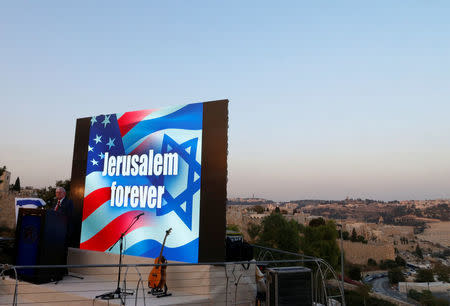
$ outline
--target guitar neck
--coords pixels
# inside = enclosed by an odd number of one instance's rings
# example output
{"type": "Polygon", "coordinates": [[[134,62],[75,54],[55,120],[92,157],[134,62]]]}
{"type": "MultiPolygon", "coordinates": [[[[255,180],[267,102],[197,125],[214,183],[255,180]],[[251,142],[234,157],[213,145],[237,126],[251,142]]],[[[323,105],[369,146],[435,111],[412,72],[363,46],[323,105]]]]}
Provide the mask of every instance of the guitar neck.
{"type": "Polygon", "coordinates": [[[165,244],[167,236],[167,233],[166,235],[163,242],[160,253],[159,258],[163,257],[162,256],[163,251],[165,244]]]}

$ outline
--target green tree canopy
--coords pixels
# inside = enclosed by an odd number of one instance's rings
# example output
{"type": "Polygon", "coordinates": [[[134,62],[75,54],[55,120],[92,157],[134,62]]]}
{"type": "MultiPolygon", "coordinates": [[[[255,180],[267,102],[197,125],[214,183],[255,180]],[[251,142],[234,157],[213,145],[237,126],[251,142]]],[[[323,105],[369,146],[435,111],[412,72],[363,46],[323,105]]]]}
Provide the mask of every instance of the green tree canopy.
{"type": "Polygon", "coordinates": [[[287,221],[283,215],[274,212],[270,215],[266,217],[262,220],[261,229],[259,235],[258,244],[265,246],[287,251],[295,252],[299,252],[300,240],[298,223],[293,220],[287,221]]]}
{"type": "Polygon", "coordinates": [[[226,230],[234,231],[236,232],[240,232],[239,226],[234,224],[229,224],[226,226],[226,230]]]}
{"type": "Polygon", "coordinates": [[[415,250],[415,254],[420,258],[423,259],[423,254],[422,249],[418,246],[420,245],[417,245],[415,250]]]}
{"type": "Polygon", "coordinates": [[[350,240],[353,242],[356,242],[357,240],[357,234],[355,228],[353,228],[350,240]]]}
{"type": "Polygon", "coordinates": [[[300,251],[304,254],[324,259],[334,267],[337,267],[339,260],[339,248],[336,241],[338,234],[334,221],[326,221],[323,225],[313,226],[304,226],[300,225],[294,220],[289,221],[281,214],[274,212],[262,220],[257,242],[260,245],[297,253],[300,251]]]}
{"type": "Polygon", "coordinates": [[[343,231],[342,235],[344,240],[349,240],[349,237],[350,235],[348,231],[343,231]]]}
{"type": "Polygon", "coordinates": [[[18,176],[17,178],[14,185],[13,186],[12,190],[20,192],[21,188],[20,182],[20,178],[18,176]]]}
{"type": "Polygon", "coordinates": [[[310,228],[311,227],[315,227],[325,225],[325,220],[323,218],[319,217],[319,218],[312,219],[309,223],[310,228]]]}
{"type": "Polygon", "coordinates": [[[420,304],[420,305],[429,306],[447,306],[449,305],[448,301],[444,298],[437,298],[432,295],[431,291],[427,290],[423,290],[422,292],[418,292],[417,290],[412,289],[408,291],[408,297],[409,297],[421,303],[420,304]]]}
{"type": "Polygon", "coordinates": [[[66,191],[66,196],[70,198],[70,180],[60,180],[56,181],[55,186],[51,186],[42,188],[36,191],[39,198],[43,199],[47,204],[47,209],[51,208],[52,205],[55,201],[55,193],[56,187],[63,187],[66,191]]]}
{"type": "Polygon", "coordinates": [[[415,281],[418,282],[434,282],[434,278],[433,271],[432,269],[419,269],[417,272],[417,273],[415,281]]]}
{"type": "Polygon", "coordinates": [[[257,224],[250,222],[249,222],[247,226],[247,232],[251,240],[251,242],[254,242],[256,238],[260,232],[261,230],[261,226],[257,224]]]}
{"type": "Polygon", "coordinates": [[[435,264],[433,270],[436,275],[437,273],[438,280],[440,281],[449,283],[450,281],[450,267],[448,266],[443,265],[443,264],[439,262],[435,264]]]}
{"type": "Polygon", "coordinates": [[[365,240],[364,236],[360,235],[357,236],[357,241],[362,243],[367,244],[367,240],[365,240]]]}
{"type": "Polygon", "coordinates": [[[377,266],[377,264],[376,260],[372,259],[374,258],[369,258],[367,264],[369,266],[377,266]]]}
{"type": "Polygon", "coordinates": [[[303,235],[301,239],[300,247],[304,254],[316,257],[322,258],[334,267],[337,267],[339,259],[339,248],[336,241],[338,234],[335,223],[332,221],[327,221],[325,225],[315,226],[308,226],[303,229],[303,235]]]}
{"type": "Polygon", "coordinates": [[[395,261],[397,264],[397,265],[405,267],[406,265],[406,263],[405,258],[404,260],[401,256],[397,255],[395,259],[395,261]]]}
{"type": "Polygon", "coordinates": [[[390,269],[397,268],[398,266],[397,262],[393,260],[388,259],[386,260],[381,260],[379,265],[381,269],[390,269]]]}
{"type": "Polygon", "coordinates": [[[348,272],[348,276],[353,280],[357,280],[357,281],[361,280],[361,269],[357,266],[351,266],[348,272]]]}
{"type": "Polygon", "coordinates": [[[400,267],[396,267],[389,270],[388,273],[389,282],[392,284],[394,284],[405,281],[405,277],[404,276],[401,268],[400,267]]]}
{"type": "Polygon", "coordinates": [[[407,296],[417,301],[419,301],[421,296],[421,293],[418,291],[414,289],[410,289],[407,294],[407,296]]]}

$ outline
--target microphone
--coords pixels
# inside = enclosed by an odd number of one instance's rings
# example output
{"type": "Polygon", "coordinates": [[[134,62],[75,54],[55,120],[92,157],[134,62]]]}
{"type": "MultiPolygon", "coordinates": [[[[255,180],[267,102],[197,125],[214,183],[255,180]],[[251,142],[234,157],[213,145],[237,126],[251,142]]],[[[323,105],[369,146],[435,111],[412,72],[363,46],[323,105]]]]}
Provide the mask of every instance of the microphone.
{"type": "Polygon", "coordinates": [[[142,213],[138,215],[135,217],[137,221],[137,219],[139,219],[143,214],[144,216],[144,212],[142,212],[142,213]]]}

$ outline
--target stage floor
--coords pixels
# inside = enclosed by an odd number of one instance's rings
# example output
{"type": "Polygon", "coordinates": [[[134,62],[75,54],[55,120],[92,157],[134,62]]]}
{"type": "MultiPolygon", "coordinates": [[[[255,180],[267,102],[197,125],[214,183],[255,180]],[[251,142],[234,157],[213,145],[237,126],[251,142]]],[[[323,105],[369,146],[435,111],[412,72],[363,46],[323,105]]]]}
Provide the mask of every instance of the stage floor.
{"type": "MultiPolygon", "coordinates": [[[[256,294],[255,271],[255,265],[253,264],[247,266],[239,264],[231,265],[193,265],[168,266],[166,278],[169,292],[172,296],[158,298],[148,293],[147,281],[151,266],[146,266],[122,268],[121,280],[120,285],[123,289],[123,278],[127,280],[127,288],[136,291],[137,283],[141,284],[137,296],[137,305],[246,305],[254,305],[256,294]]],[[[18,282],[18,305],[25,305],[120,305],[120,300],[118,299],[108,301],[94,298],[101,294],[113,291],[117,288],[118,267],[101,267],[95,265],[116,264],[119,260],[118,255],[113,254],[69,248],[68,264],[83,267],[69,269],[70,275],[82,276],[84,279],[66,276],[61,281],[37,285],[23,281],[18,282]]],[[[0,279],[0,305],[11,305],[13,301],[15,279],[8,278],[0,279]]],[[[153,259],[124,255],[122,264],[145,264],[154,263],[153,259]]],[[[135,305],[136,295],[126,297],[126,305],[135,305]]]]}
{"type": "MultiPolygon", "coordinates": [[[[81,276],[85,279],[80,279],[68,276],[65,276],[61,281],[37,285],[19,280],[18,287],[18,305],[24,304],[29,305],[108,305],[108,303],[114,305],[120,305],[120,299],[107,300],[95,299],[98,295],[115,290],[117,286],[117,282],[112,282],[89,275],[83,275],[77,274],[77,276],[81,276]]],[[[144,287],[144,293],[141,285],[137,297],[137,305],[214,305],[209,296],[204,295],[192,294],[181,291],[177,292],[169,289],[170,296],[158,298],[147,293],[149,289],[144,287]]],[[[0,280],[0,305],[11,305],[13,301],[15,279],[6,278],[5,280],[0,280]]],[[[135,305],[136,299],[136,294],[126,296],[126,305],[135,305]]],[[[136,288],[126,288],[135,290],[136,292],[136,288]]]]}

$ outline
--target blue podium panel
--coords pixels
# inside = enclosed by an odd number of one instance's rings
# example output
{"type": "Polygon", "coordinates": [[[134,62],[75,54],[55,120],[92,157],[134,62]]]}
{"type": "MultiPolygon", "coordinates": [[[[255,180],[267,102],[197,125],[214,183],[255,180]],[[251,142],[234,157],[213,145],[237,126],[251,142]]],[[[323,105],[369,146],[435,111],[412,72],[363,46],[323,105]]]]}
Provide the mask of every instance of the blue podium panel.
{"type": "MultiPolygon", "coordinates": [[[[67,218],[56,213],[57,212],[38,209],[32,209],[20,208],[19,213],[16,231],[16,258],[15,262],[17,266],[46,265],[62,265],[66,264],[67,248],[66,238],[67,228],[67,218]]],[[[35,283],[43,283],[61,279],[66,270],[62,269],[55,269],[49,268],[45,269],[37,268],[25,268],[17,270],[18,278],[35,283]]]]}
{"type": "MultiPolygon", "coordinates": [[[[40,231],[41,227],[42,218],[38,215],[24,215],[21,220],[21,225],[18,230],[17,245],[17,250],[16,265],[36,265],[38,261],[40,231]]],[[[21,270],[21,274],[28,275],[32,275],[35,271],[31,269],[21,270]]]]}

